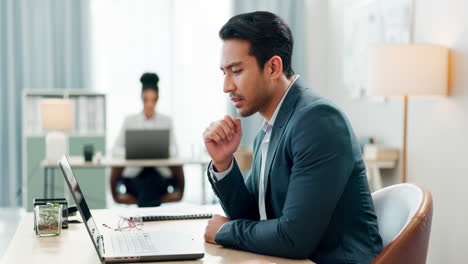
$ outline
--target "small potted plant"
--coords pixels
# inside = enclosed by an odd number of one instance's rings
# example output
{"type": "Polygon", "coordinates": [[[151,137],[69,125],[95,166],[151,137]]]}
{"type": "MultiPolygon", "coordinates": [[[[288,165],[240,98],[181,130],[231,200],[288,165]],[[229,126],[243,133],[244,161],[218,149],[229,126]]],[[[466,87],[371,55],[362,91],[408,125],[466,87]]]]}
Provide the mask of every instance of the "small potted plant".
{"type": "Polygon", "coordinates": [[[36,227],[35,225],[36,234],[40,236],[54,236],[60,234],[62,226],[61,221],[62,223],[62,204],[48,203],[45,205],[36,205],[34,211],[35,209],[35,215],[36,227]]]}

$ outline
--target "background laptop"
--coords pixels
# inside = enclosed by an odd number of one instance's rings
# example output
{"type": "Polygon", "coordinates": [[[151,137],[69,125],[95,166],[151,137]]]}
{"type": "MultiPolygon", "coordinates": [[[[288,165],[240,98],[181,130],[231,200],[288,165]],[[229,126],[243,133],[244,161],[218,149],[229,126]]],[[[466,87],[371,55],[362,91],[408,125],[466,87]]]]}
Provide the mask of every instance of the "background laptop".
{"type": "Polygon", "coordinates": [[[197,243],[194,239],[186,235],[173,232],[153,232],[135,231],[127,232],[109,231],[105,233],[101,233],[93,218],[85,199],[68,161],[64,155],[59,162],[60,167],[68,187],[73,197],[94,246],[101,261],[108,262],[132,262],[149,261],[172,260],[185,260],[202,258],[204,254],[201,243],[197,243]]]}
{"type": "Polygon", "coordinates": [[[169,158],[170,129],[154,129],[152,130],[125,130],[125,151],[126,159],[165,159],[169,158]]]}

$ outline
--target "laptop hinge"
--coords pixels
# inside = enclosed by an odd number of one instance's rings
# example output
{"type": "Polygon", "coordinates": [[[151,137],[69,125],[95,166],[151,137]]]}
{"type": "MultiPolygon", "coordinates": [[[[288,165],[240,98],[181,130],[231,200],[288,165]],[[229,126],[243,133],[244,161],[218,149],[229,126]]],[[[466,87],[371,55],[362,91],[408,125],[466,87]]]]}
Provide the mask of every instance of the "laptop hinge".
{"type": "Polygon", "coordinates": [[[105,256],[105,250],[104,239],[103,235],[101,235],[97,237],[97,242],[99,243],[97,243],[99,250],[101,253],[102,257],[105,256]]]}

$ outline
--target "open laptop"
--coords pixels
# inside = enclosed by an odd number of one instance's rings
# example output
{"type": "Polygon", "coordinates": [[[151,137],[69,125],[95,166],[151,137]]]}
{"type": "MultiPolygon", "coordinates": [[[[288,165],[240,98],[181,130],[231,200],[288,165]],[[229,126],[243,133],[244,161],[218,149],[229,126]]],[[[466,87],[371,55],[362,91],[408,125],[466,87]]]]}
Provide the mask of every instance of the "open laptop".
{"type": "Polygon", "coordinates": [[[198,259],[204,256],[201,243],[197,243],[192,237],[174,232],[166,232],[158,231],[154,232],[134,231],[129,232],[109,231],[105,233],[101,233],[94,220],[66,156],[63,156],[59,162],[58,162],[68,187],[74,199],[80,214],[99,257],[104,263],[125,262],[158,261],[169,260],[183,260],[198,259]]]}
{"type": "Polygon", "coordinates": [[[125,151],[126,159],[165,159],[169,158],[170,129],[152,129],[150,130],[146,129],[142,130],[125,130],[125,151]]]}

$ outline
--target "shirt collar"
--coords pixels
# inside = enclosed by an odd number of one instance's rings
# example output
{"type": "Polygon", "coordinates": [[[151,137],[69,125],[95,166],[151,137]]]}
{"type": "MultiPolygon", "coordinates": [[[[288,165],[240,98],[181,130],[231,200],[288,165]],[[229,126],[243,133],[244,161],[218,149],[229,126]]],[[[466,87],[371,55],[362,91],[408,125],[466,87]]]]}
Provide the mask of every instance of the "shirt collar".
{"type": "Polygon", "coordinates": [[[272,128],[282,104],[290,89],[296,81],[300,76],[298,75],[296,75],[294,80],[292,81],[287,90],[283,96],[281,100],[278,104],[269,122],[266,119],[263,121],[262,128],[265,132],[269,132],[272,128]]]}
{"type": "Polygon", "coordinates": [[[156,115],[157,115],[155,111],[153,115],[152,118],[148,119],[147,119],[145,114],[143,110],[141,113],[141,114],[143,121],[151,121],[156,119],[156,115]]]}

